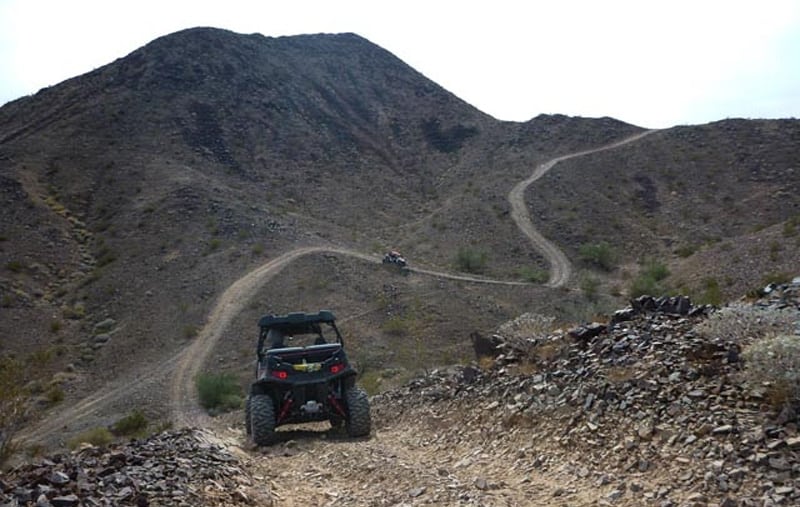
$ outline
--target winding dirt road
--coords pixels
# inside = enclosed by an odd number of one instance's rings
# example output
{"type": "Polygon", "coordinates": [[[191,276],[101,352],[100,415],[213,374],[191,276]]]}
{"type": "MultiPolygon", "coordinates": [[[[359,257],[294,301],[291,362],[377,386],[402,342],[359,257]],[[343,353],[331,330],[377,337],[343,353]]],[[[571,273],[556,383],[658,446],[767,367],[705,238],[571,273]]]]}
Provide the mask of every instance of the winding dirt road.
{"type": "Polygon", "coordinates": [[[572,266],[568,259],[561,249],[542,235],[534,226],[524,199],[525,192],[529,186],[543,176],[560,162],[571,159],[616,148],[640,139],[654,132],[654,130],[648,130],[607,145],[562,156],[552,159],[537,166],[531,176],[514,186],[507,196],[511,207],[511,216],[518,227],[530,241],[533,247],[545,257],[550,265],[550,276],[546,285],[553,288],[562,287],[567,284],[572,273],[572,266]]]}
{"type": "MultiPolygon", "coordinates": [[[[350,256],[374,263],[381,263],[381,258],[347,249],[327,246],[311,246],[292,250],[251,271],[235,282],[220,296],[197,337],[187,348],[144,371],[137,372],[135,378],[120,379],[24,432],[19,437],[18,441],[41,440],[59,432],[68,424],[93,414],[108,406],[118,402],[172,374],[169,384],[172,418],[176,426],[207,426],[207,416],[199,407],[194,380],[211,352],[231,322],[264,284],[288,265],[303,256],[327,252],[350,256]]],[[[531,242],[532,246],[541,252],[551,265],[551,274],[547,286],[552,287],[563,287],[569,280],[572,270],[569,260],[557,246],[543,237],[533,224],[524,201],[524,193],[529,186],[562,161],[615,148],[640,139],[654,131],[645,131],[617,142],[600,147],[558,157],[537,166],[530,177],[516,185],[508,195],[512,219],[531,242]]],[[[530,284],[525,282],[495,280],[474,276],[453,274],[418,268],[410,268],[416,273],[448,279],[477,283],[516,286],[530,284]]]]}

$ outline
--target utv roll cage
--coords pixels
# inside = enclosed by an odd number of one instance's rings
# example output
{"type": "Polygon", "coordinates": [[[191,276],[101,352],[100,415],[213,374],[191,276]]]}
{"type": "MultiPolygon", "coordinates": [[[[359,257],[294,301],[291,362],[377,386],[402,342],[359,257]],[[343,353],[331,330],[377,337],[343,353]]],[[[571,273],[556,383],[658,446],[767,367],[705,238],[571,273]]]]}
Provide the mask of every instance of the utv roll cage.
{"type": "Polygon", "coordinates": [[[331,343],[331,330],[335,338],[335,342],[343,346],[345,341],[335,323],[335,316],[330,310],[322,310],[316,313],[307,313],[297,312],[284,315],[265,315],[259,321],[260,332],[257,344],[257,356],[262,360],[268,348],[286,348],[285,344],[278,346],[274,343],[269,343],[270,332],[274,330],[272,335],[281,337],[297,335],[314,334],[325,343],[331,343]],[[325,324],[326,329],[319,324],[325,324]]]}

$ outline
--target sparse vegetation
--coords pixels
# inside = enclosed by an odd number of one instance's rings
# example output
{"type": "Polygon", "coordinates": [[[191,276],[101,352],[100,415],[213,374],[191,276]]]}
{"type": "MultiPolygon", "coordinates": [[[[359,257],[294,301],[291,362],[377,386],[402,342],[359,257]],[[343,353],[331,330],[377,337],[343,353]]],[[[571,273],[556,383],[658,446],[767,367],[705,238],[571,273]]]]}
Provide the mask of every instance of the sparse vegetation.
{"type": "Polygon", "coordinates": [[[21,272],[23,270],[24,266],[20,261],[14,260],[12,260],[7,262],[5,266],[7,270],[17,273],[21,272]]]}
{"type": "Polygon", "coordinates": [[[591,276],[584,276],[580,281],[580,287],[586,297],[590,299],[594,299],[597,295],[598,290],[600,283],[598,279],[591,276]]]}
{"type": "Polygon", "coordinates": [[[242,401],[242,391],[238,381],[234,375],[227,373],[219,373],[217,374],[209,373],[199,375],[196,382],[201,405],[210,412],[224,412],[240,408],[242,401]]]}
{"type": "Polygon", "coordinates": [[[629,292],[631,297],[637,297],[643,295],[660,295],[668,290],[662,283],[669,275],[669,271],[665,264],[655,260],[651,260],[644,265],[637,276],[632,282],[629,292]]]}
{"type": "Polygon", "coordinates": [[[749,305],[735,304],[725,307],[714,313],[706,320],[697,326],[698,333],[712,340],[729,340],[739,343],[745,343],[749,340],[758,340],[770,336],[793,333],[796,316],[795,312],[788,310],[765,309],[749,305]]]}
{"type": "Polygon", "coordinates": [[[104,427],[97,427],[88,430],[74,437],[67,442],[68,447],[73,450],[79,447],[81,444],[86,443],[100,447],[106,446],[112,442],[114,438],[109,429],[104,427]]]}
{"type": "Polygon", "coordinates": [[[45,394],[46,400],[52,405],[60,402],[64,400],[65,394],[63,390],[60,386],[56,384],[49,387],[45,394]]]}
{"type": "Polygon", "coordinates": [[[196,337],[199,331],[198,327],[194,325],[186,325],[183,329],[183,334],[184,338],[189,339],[196,337]]]}
{"type": "Polygon", "coordinates": [[[768,399],[775,409],[779,409],[784,406],[800,402],[800,337],[793,335],[779,335],[759,339],[744,349],[743,354],[745,361],[744,376],[754,386],[763,386],[767,388],[766,392],[768,399]]]}
{"type": "Polygon", "coordinates": [[[21,430],[26,414],[25,390],[21,387],[20,377],[23,373],[22,365],[18,360],[8,357],[0,357],[0,464],[4,463],[15,450],[12,441],[17,431],[21,430]]]}
{"type": "Polygon", "coordinates": [[[131,413],[117,421],[112,425],[111,430],[114,435],[121,436],[140,436],[144,435],[148,425],[148,421],[146,417],[139,409],[131,411],[131,413]]]}
{"type": "Polygon", "coordinates": [[[798,231],[797,229],[800,224],[800,215],[796,215],[785,222],[783,228],[783,237],[793,237],[797,235],[798,231]]]}
{"type": "Polygon", "coordinates": [[[456,256],[455,266],[459,271],[477,274],[481,273],[485,270],[489,256],[485,252],[470,248],[460,248],[456,256]]]}
{"type": "Polygon", "coordinates": [[[783,272],[775,272],[769,273],[763,278],[762,287],[770,284],[780,284],[787,283],[792,280],[792,276],[790,274],[783,272]]]}
{"type": "Polygon", "coordinates": [[[603,241],[599,243],[584,244],[579,247],[579,254],[581,261],[591,266],[607,271],[612,271],[616,266],[616,260],[617,256],[614,250],[608,242],[603,241]]]}
{"type": "Polygon", "coordinates": [[[531,283],[543,283],[547,281],[549,276],[548,272],[546,270],[530,267],[522,267],[517,270],[518,276],[524,280],[531,283]]]}
{"type": "Polygon", "coordinates": [[[62,314],[64,318],[74,320],[78,320],[83,319],[86,315],[86,311],[85,306],[82,302],[78,302],[72,306],[66,306],[62,308],[62,314]]]}
{"type": "Polygon", "coordinates": [[[724,299],[717,279],[713,277],[708,277],[703,280],[702,292],[696,298],[696,302],[700,304],[720,305],[724,299]]]}
{"type": "Polygon", "coordinates": [[[676,249],[675,253],[680,257],[685,258],[689,257],[694,254],[697,250],[697,246],[692,244],[687,244],[689,245],[684,245],[676,249]]]}
{"type": "Polygon", "coordinates": [[[408,320],[399,315],[395,315],[386,320],[382,326],[382,330],[389,335],[400,336],[405,336],[409,331],[409,325],[408,320]]]}

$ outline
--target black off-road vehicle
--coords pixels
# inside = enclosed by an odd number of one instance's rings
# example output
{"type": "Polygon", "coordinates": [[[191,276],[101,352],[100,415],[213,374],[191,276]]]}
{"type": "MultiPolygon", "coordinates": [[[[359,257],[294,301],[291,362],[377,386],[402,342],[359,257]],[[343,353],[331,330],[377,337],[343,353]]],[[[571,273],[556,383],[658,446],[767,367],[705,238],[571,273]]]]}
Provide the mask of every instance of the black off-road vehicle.
{"type": "Polygon", "coordinates": [[[246,430],[257,445],[267,445],[276,441],[275,428],[283,424],[328,421],[334,428],[344,424],[348,435],[357,437],[369,435],[371,426],[369,403],[366,393],[355,384],[356,374],[345,353],[343,339],[335,323],[335,315],[330,311],[323,310],[316,313],[290,313],[286,315],[266,315],[259,320],[260,330],[257,347],[256,381],[252,384],[246,402],[245,418],[246,430]]]}

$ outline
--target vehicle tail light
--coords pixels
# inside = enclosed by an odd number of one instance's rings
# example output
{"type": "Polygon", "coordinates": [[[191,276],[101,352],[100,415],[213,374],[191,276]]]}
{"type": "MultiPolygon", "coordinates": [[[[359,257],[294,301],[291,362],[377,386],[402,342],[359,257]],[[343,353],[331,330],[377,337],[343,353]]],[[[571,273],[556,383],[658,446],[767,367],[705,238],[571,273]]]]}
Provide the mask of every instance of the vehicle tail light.
{"type": "Polygon", "coordinates": [[[281,380],[284,380],[288,378],[288,373],[285,371],[273,371],[271,375],[281,380]]]}
{"type": "Polygon", "coordinates": [[[330,372],[334,374],[336,374],[340,372],[344,369],[344,365],[342,364],[335,364],[330,367],[330,372]]]}

